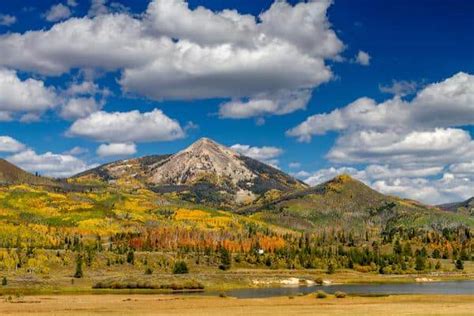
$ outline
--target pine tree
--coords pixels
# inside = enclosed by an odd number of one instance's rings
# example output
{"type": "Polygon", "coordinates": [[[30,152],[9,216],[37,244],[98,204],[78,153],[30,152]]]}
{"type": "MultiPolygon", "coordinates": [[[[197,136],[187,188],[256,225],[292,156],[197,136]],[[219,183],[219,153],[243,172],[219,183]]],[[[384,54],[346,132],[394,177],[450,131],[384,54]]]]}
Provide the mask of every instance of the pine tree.
{"type": "Polygon", "coordinates": [[[418,271],[423,271],[425,268],[425,257],[418,255],[416,258],[415,265],[415,269],[418,271]]]}
{"type": "Polygon", "coordinates": [[[127,263],[132,264],[133,266],[134,262],[134,251],[132,250],[130,250],[127,255],[127,263]]]}
{"type": "Polygon", "coordinates": [[[229,252],[226,248],[222,247],[220,249],[220,256],[221,264],[219,265],[219,269],[223,270],[227,270],[230,269],[231,265],[231,257],[229,252]]]}
{"type": "Polygon", "coordinates": [[[76,258],[76,270],[74,276],[76,278],[82,278],[83,276],[83,260],[82,255],[78,254],[76,258]]]}

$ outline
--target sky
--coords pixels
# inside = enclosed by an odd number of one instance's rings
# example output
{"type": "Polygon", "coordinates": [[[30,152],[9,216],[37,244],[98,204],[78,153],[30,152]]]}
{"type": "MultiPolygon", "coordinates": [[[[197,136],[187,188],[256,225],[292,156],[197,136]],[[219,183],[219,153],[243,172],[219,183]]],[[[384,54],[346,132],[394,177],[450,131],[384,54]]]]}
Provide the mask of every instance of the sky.
{"type": "Polygon", "coordinates": [[[474,195],[474,2],[466,0],[372,1],[364,0],[262,1],[106,0],[0,1],[0,156],[29,171],[55,177],[66,177],[106,162],[154,154],[175,153],[202,137],[209,137],[244,154],[272,165],[314,186],[341,173],[348,173],[381,192],[414,199],[433,204],[464,200],[474,195]]]}

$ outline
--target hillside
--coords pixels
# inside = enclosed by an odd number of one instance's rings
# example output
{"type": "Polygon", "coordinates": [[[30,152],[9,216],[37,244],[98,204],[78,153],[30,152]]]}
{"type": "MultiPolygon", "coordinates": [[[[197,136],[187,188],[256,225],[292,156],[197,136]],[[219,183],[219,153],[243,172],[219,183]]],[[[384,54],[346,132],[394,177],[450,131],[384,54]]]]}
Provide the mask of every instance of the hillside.
{"type": "Polygon", "coordinates": [[[253,159],[242,155],[229,148],[215,142],[207,138],[202,138],[183,150],[173,155],[150,156],[146,157],[126,160],[110,163],[74,176],[71,181],[87,182],[100,181],[110,184],[129,185],[136,187],[147,187],[158,193],[167,194],[173,193],[185,200],[220,207],[231,208],[237,205],[248,205],[268,191],[274,190],[285,193],[308,187],[304,183],[272,167],[253,159]]]}
{"type": "Polygon", "coordinates": [[[25,171],[11,163],[3,159],[0,159],[0,184],[22,184],[45,185],[51,185],[55,182],[50,179],[43,177],[34,175],[25,171]]]}
{"type": "MultiPolygon", "coordinates": [[[[130,170],[141,172],[143,165],[164,165],[169,158],[155,157],[144,160],[130,160],[105,166],[88,172],[70,181],[96,182],[101,185],[80,186],[73,185],[74,190],[60,190],[56,187],[20,184],[0,185],[0,271],[8,280],[7,290],[11,287],[56,289],[67,288],[75,292],[99,289],[177,289],[211,287],[229,283],[254,287],[255,274],[261,271],[271,280],[268,273],[283,274],[285,278],[315,272],[319,274],[339,269],[365,277],[380,274],[415,274],[422,270],[452,273],[458,257],[467,262],[471,258],[473,218],[428,207],[417,203],[383,195],[347,176],[340,176],[317,187],[288,192],[269,190],[239,214],[235,208],[227,211],[201,203],[190,202],[183,192],[157,192],[148,188],[149,184],[140,179],[145,173],[135,176],[130,170]],[[189,269],[189,276],[176,276],[174,270],[184,262],[189,269]],[[105,182],[101,177],[116,177],[105,182]]],[[[260,169],[250,168],[261,175],[271,169],[258,165],[260,169]]]]}
{"type": "Polygon", "coordinates": [[[78,174],[70,178],[71,181],[76,182],[104,182],[108,184],[113,184],[117,183],[124,185],[136,185],[140,182],[144,182],[147,177],[150,170],[158,165],[171,156],[172,155],[153,155],[144,157],[117,161],[105,164],[78,174]]]}
{"type": "Polygon", "coordinates": [[[438,207],[447,211],[460,213],[469,215],[474,216],[474,197],[473,197],[461,202],[445,204],[439,205],[438,207]]]}
{"type": "Polygon", "coordinates": [[[396,226],[413,227],[426,227],[424,228],[464,225],[473,225],[472,221],[466,218],[457,216],[441,210],[435,207],[424,205],[418,202],[381,194],[347,175],[341,175],[329,181],[314,187],[288,194],[272,200],[262,201],[257,201],[257,206],[241,209],[242,213],[252,214],[261,220],[272,223],[278,223],[283,226],[306,230],[310,230],[326,228],[362,231],[368,229],[389,229],[396,226]]]}

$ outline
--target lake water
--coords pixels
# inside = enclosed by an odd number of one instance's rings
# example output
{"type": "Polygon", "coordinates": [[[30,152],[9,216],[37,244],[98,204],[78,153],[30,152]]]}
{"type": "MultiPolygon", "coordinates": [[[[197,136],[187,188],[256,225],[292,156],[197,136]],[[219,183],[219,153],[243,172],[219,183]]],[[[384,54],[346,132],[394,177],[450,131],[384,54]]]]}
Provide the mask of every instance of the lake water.
{"type": "Polygon", "coordinates": [[[352,284],[336,285],[320,286],[316,285],[312,286],[292,287],[264,288],[252,288],[231,290],[224,292],[229,296],[239,298],[261,298],[279,296],[295,296],[300,293],[307,294],[322,290],[331,294],[337,291],[342,291],[349,294],[368,295],[410,294],[455,294],[474,295],[474,280],[466,281],[431,282],[421,283],[404,283],[382,284],[352,284]]]}

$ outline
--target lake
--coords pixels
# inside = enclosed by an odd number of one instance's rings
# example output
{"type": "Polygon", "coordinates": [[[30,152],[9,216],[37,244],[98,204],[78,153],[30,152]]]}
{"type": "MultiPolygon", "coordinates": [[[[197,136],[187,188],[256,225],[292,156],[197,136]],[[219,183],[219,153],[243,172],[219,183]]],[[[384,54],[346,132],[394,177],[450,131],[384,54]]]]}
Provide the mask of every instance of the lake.
{"type": "Polygon", "coordinates": [[[342,291],[349,294],[368,295],[412,294],[437,294],[458,295],[462,294],[466,295],[474,295],[474,280],[468,280],[464,281],[431,282],[419,283],[403,283],[381,284],[348,284],[319,286],[321,285],[306,286],[266,288],[256,288],[238,289],[226,291],[225,294],[232,297],[241,298],[262,298],[278,296],[294,296],[300,293],[307,294],[322,290],[331,294],[337,291],[342,291]]]}

